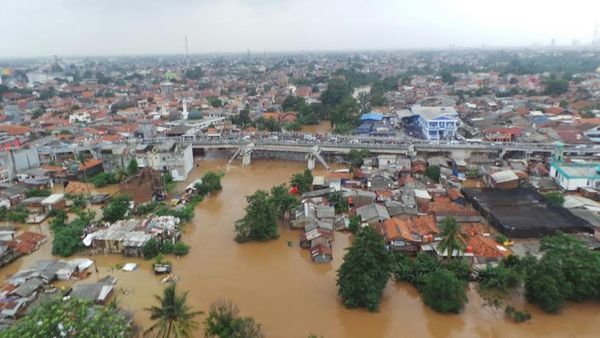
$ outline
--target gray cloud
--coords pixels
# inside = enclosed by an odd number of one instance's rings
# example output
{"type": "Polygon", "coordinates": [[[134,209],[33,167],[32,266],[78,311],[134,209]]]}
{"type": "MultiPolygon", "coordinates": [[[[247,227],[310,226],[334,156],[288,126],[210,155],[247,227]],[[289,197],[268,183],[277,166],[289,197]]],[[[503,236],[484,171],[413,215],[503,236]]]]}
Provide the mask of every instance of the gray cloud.
{"type": "Polygon", "coordinates": [[[150,53],[182,53],[184,49],[184,35],[188,36],[191,53],[219,52],[262,51],[415,48],[441,48],[449,46],[478,46],[482,43],[492,46],[527,45],[533,43],[548,43],[552,38],[565,45],[578,38],[582,43],[591,41],[595,23],[600,17],[600,2],[585,0],[558,1],[526,0],[483,1],[479,0],[425,0],[415,1],[393,0],[189,0],[170,1],[148,0],[0,0],[0,56],[141,54],[150,53]]]}

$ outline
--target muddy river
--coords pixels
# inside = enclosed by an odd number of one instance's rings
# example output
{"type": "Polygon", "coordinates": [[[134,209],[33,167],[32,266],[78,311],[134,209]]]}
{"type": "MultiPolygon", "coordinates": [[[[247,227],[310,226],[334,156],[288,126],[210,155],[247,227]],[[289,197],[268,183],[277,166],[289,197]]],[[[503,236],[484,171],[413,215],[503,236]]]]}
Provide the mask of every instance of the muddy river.
{"type": "MultiPolygon", "coordinates": [[[[474,290],[469,290],[469,303],[460,315],[439,315],[423,305],[417,292],[409,285],[388,283],[379,313],[345,309],[337,296],[336,273],[349,242],[348,235],[337,233],[334,242],[334,260],[332,265],[314,265],[307,252],[296,245],[300,232],[281,229],[281,238],[267,243],[237,244],[234,240],[233,223],[242,216],[246,196],[258,189],[265,189],[288,180],[292,173],[303,170],[305,163],[255,160],[249,168],[236,165],[226,169],[226,157],[209,153],[190,177],[190,182],[207,170],[228,170],[223,180],[223,191],[206,199],[198,206],[195,219],[185,230],[184,241],[192,246],[190,254],[184,258],[172,259],[180,290],[189,290],[188,301],[194,308],[206,311],[212,302],[221,299],[230,299],[242,309],[242,314],[256,317],[268,337],[306,337],[312,333],[328,338],[339,337],[589,337],[599,337],[600,303],[568,304],[560,315],[547,315],[526,304],[516,304],[531,312],[534,318],[525,324],[515,324],[506,320],[502,311],[487,307],[474,290]],[[288,246],[288,241],[293,241],[293,247],[288,246]]],[[[161,293],[163,285],[150,269],[150,262],[116,256],[95,256],[100,277],[111,274],[119,278],[118,300],[121,306],[134,311],[136,323],[146,328],[149,324],[148,315],[142,310],[153,303],[152,295],[161,293]],[[142,266],[134,272],[122,272],[115,267],[126,262],[137,262],[142,266]]],[[[50,256],[51,245],[48,241],[38,251],[0,270],[0,279],[15,272],[23,265],[50,256]]],[[[31,226],[32,231],[49,232],[45,226],[31,226]]],[[[92,275],[88,281],[98,278],[92,268],[92,275]]]]}

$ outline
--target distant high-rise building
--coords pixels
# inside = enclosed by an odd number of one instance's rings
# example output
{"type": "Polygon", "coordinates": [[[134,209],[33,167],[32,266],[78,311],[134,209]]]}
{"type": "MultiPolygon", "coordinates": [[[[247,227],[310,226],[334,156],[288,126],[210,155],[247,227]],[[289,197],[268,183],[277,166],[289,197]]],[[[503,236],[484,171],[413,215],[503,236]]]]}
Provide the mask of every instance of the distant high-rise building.
{"type": "Polygon", "coordinates": [[[188,42],[187,35],[184,35],[185,43],[185,58],[186,63],[189,62],[189,55],[188,42]]]}
{"type": "Polygon", "coordinates": [[[592,42],[593,45],[598,45],[600,44],[600,40],[599,23],[600,22],[596,21],[594,32],[594,34],[592,42]]]}

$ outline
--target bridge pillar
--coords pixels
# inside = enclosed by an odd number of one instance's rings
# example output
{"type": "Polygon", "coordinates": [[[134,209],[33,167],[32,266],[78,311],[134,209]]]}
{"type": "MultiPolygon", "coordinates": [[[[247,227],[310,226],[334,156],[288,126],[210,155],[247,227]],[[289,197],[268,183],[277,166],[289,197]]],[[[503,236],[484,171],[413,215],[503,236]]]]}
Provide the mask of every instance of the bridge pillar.
{"type": "Polygon", "coordinates": [[[407,154],[409,157],[413,157],[417,155],[417,153],[413,144],[410,144],[408,147],[407,154]]]}
{"type": "Polygon", "coordinates": [[[307,168],[312,171],[315,167],[315,156],[314,156],[311,154],[307,154],[307,159],[308,163],[307,164],[307,168]]]}
{"type": "Polygon", "coordinates": [[[253,145],[247,145],[242,148],[242,164],[243,166],[247,166],[251,164],[252,157],[253,145]]]}

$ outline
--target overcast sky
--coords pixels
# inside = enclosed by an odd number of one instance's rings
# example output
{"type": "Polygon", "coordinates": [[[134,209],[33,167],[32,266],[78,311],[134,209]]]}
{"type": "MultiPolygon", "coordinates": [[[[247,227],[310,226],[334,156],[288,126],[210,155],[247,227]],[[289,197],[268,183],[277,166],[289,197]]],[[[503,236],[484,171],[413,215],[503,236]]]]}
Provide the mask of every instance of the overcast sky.
{"type": "Polygon", "coordinates": [[[535,43],[548,45],[553,38],[559,44],[569,44],[575,39],[587,44],[592,40],[596,23],[600,18],[600,0],[307,0],[0,0],[0,57],[23,56],[135,54],[184,53],[184,35],[188,37],[190,53],[264,51],[328,50],[349,49],[444,48],[451,46],[479,47],[483,44],[489,46],[523,46],[535,43]]]}

